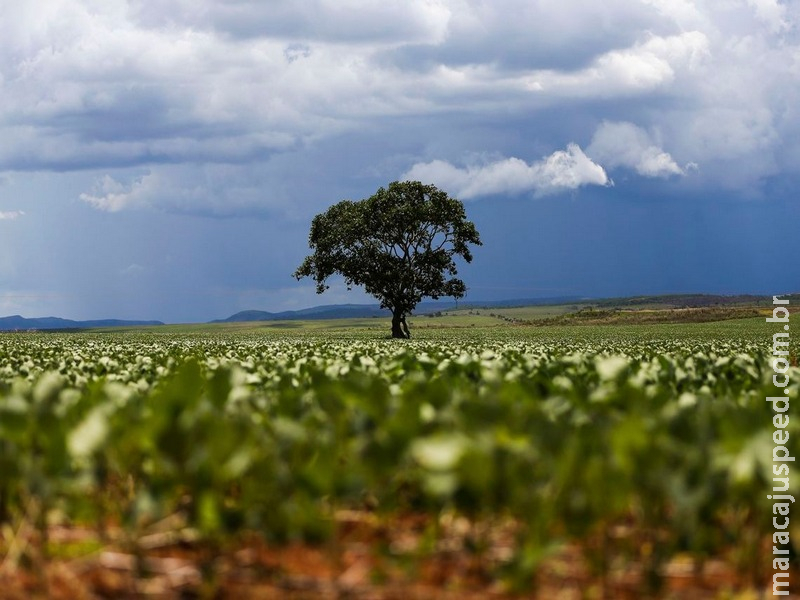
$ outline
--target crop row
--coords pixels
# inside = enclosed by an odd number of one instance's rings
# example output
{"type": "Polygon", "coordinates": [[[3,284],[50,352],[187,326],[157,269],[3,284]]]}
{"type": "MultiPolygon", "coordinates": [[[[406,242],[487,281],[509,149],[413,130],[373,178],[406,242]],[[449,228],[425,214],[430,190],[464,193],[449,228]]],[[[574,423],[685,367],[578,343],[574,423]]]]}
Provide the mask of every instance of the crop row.
{"type": "MultiPolygon", "coordinates": [[[[738,340],[676,339],[579,341],[515,339],[493,340],[467,336],[397,343],[385,340],[247,336],[6,336],[0,358],[0,520],[15,528],[24,521],[78,523],[104,528],[119,523],[132,540],[165,519],[179,514],[182,525],[210,542],[256,531],[272,542],[326,539],[335,534],[334,509],[368,505],[380,514],[437,513],[448,509],[475,521],[507,517],[516,523],[513,555],[495,568],[525,579],[552,549],[570,541],[601,540],[584,546],[587,562],[600,573],[621,561],[641,564],[648,585],[657,586],[663,563],[683,553],[698,560],[725,555],[755,582],[764,576],[763,548],[770,542],[771,514],[765,491],[771,486],[771,407],[763,399],[773,393],[768,355],[755,342],[738,340]]],[[[800,454],[800,421],[790,421],[790,452],[800,454]]],[[[790,398],[797,399],[800,368],[791,367],[790,398]]]]}

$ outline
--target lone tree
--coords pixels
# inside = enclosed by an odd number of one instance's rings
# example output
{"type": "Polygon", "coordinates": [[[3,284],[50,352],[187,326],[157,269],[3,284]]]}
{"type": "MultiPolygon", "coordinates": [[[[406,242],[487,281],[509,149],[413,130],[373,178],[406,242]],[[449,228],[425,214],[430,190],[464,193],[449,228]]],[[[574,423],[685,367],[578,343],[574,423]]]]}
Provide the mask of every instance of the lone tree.
{"type": "Polygon", "coordinates": [[[317,293],[325,292],[327,278],[336,273],[343,275],[348,289],[355,285],[363,285],[366,291],[380,301],[381,307],[392,311],[392,338],[409,338],[410,334],[405,319],[425,296],[435,299],[444,296],[462,298],[467,290],[464,282],[456,278],[457,272],[454,256],[459,256],[469,264],[473,257],[467,244],[482,245],[474,224],[466,219],[464,207],[460,201],[433,186],[414,181],[392,182],[387,189],[381,188],[372,196],[360,201],[344,200],[313,219],[309,237],[309,246],[313,251],[294,273],[295,278],[311,277],[315,280],[317,293]]]}

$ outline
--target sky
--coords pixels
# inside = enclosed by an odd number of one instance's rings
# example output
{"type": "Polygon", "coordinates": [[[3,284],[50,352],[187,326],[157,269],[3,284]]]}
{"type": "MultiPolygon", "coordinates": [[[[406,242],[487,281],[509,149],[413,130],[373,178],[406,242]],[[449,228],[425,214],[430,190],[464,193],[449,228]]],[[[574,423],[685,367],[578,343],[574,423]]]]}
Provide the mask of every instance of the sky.
{"type": "Polygon", "coordinates": [[[153,319],[176,323],[215,320],[245,309],[277,311],[344,302],[367,303],[371,298],[336,281],[324,295],[315,295],[313,282],[290,276],[307,253],[311,218],[339,200],[365,198],[392,181],[411,179],[433,184],[463,201],[485,244],[459,270],[472,301],[566,296],[601,297],[688,292],[777,294],[800,290],[800,0],[157,0],[0,0],[0,314],[34,317],[153,319]]]}

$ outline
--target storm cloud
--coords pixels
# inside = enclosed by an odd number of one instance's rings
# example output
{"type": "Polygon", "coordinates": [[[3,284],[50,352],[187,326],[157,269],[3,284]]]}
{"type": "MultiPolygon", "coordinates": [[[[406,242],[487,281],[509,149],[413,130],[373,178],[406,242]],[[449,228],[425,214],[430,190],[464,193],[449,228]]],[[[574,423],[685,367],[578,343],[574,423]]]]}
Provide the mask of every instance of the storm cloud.
{"type": "MultiPolygon", "coordinates": [[[[367,197],[388,181],[408,177],[430,180],[469,202],[488,230],[504,218],[503,207],[522,201],[538,212],[563,198],[600,202],[601,223],[625,202],[654,196],[679,205],[684,198],[712,198],[705,203],[774,202],[778,192],[792,215],[800,156],[800,3],[774,0],[664,0],[540,3],[506,0],[490,3],[467,0],[316,0],[304,3],[206,0],[33,0],[6,5],[0,27],[0,217],[4,231],[2,284],[14,300],[3,305],[18,312],[71,310],[67,317],[113,316],[123,294],[140,294],[150,318],[211,318],[218,311],[250,306],[254,291],[274,302],[291,282],[271,279],[275,273],[290,273],[304,250],[307,220],[337,199],[367,197]],[[218,260],[202,237],[255,230],[254,219],[269,233],[270,266],[241,273],[240,279],[226,283],[226,300],[203,301],[191,310],[155,291],[165,282],[184,278],[184,290],[212,289],[218,260]],[[114,265],[91,254],[68,233],[98,223],[109,229],[144,227],[140,235],[120,238],[114,265]],[[141,243],[195,258],[209,270],[185,270],[170,280],[170,263],[141,249],[141,243]],[[119,295],[91,293],[135,264],[137,284],[120,282],[119,295]],[[34,242],[44,237],[61,250],[53,255],[34,242]]],[[[642,291],[680,287],[680,280],[657,282],[640,273],[642,291]]],[[[601,290],[588,280],[553,285],[593,294],[601,290]]],[[[764,278],[755,274],[747,288],[755,289],[764,278]]],[[[221,263],[248,259],[230,254],[221,263]]]]}

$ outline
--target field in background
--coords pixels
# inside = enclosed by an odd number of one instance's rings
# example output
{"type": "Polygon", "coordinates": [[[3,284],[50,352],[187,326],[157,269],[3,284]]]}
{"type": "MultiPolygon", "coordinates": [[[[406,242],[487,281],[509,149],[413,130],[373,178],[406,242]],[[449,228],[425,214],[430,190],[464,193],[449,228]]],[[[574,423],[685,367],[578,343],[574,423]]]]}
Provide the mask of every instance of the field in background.
{"type": "MultiPolygon", "coordinates": [[[[639,323],[648,308],[637,311],[581,307],[475,308],[411,320],[413,340],[388,340],[388,320],[296,321],[173,326],[63,334],[3,334],[0,339],[0,586],[7,598],[117,596],[308,598],[411,598],[560,597],[750,597],[767,584],[771,525],[768,501],[771,413],[763,398],[773,390],[768,360],[774,328],[761,317],[698,323],[639,323]]],[[[791,400],[798,397],[797,337],[792,338],[791,400]]],[[[790,425],[792,453],[800,453],[800,422],[790,425]]],[[[668,319],[683,319],[689,311],[661,310],[668,319]]]]}
{"type": "MultiPolygon", "coordinates": [[[[770,310],[764,299],[691,296],[668,296],[548,305],[497,307],[475,305],[437,311],[429,310],[408,317],[409,325],[419,333],[429,330],[444,330],[456,328],[492,328],[512,326],[532,327],[658,324],[698,323],[750,319],[768,315],[770,310]]],[[[149,331],[181,333],[262,331],[269,332],[284,331],[300,334],[330,330],[341,332],[373,332],[377,335],[389,330],[389,316],[360,318],[263,320],[170,325],[145,328],[149,331]]],[[[138,331],[136,327],[117,327],[93,330],[111,332],[138,331]]],[[[800,296],[794,295],[791,308],[794,313],[800,305],[800,296]]]]}

